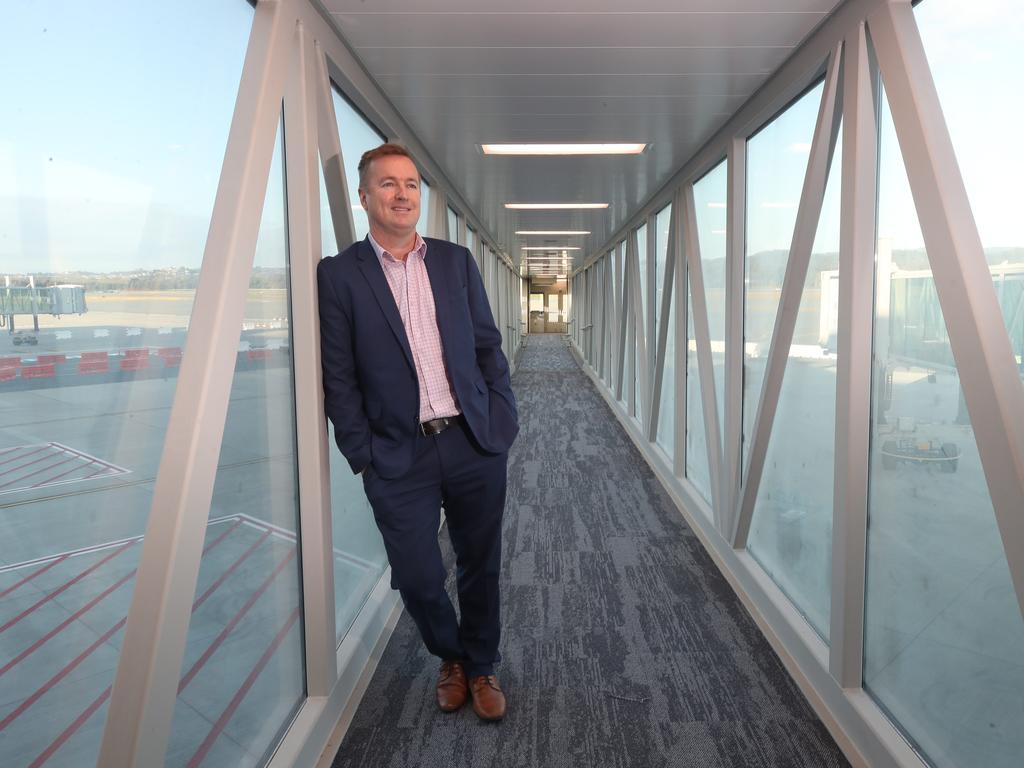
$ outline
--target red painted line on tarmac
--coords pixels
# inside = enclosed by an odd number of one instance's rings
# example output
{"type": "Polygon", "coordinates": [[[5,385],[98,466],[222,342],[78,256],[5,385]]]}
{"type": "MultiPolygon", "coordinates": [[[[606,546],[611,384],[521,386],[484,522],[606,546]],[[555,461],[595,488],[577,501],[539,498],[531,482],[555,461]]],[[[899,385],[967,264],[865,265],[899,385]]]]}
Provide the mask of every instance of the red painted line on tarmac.
{"type": "Polygon", "coordinates": [[[6,664],[0,668],[0,677],[30,655],[50,639],[55,636],[118,588],[135,576],[137,570],[132,570],[87,603],[81,608],[48,632],[40,637],[6,664]]]}
{"type": "MultiPolygon", "coordinates": [[[[208,588],[195,602],[193,606],[193,611],[203,604],[216,589],[268,538],[270,533],[266,532],[255,542],[215,581],[208,588]]],[[[241,521],[235,524],[240,525],[241,521]]]]}
{"type": "Polygon", "coordinates": [[[238,612],[216,637],[204,653],[193,665],[179,683],[178,692],[180,694],[223,642],[228,635],[251,608],[256,601],[266,590],[274,579],[295,556],[296,550],[292,549],[282,561],[249,598],[238,612]]]}
{"type": "Polygon", "coordinates": [[[0,592],[0,598],[2,598],[20,586],[28,582],[67,559],[69,556],[67,553],[56,558],[38,570],[27,576],[8,588],[0,592]]]}
{"type": "Polygon", "coordinates": [[[126,473],[125,471],[111,466],[103,466],[98,470],[80,479],[85,480],[107,473],[114,475],[126,473]]]}
{"type": "Polygon", "coordinates": [[[94,700],[44,751],[29,764],[29,768],[37,768],[45,763],[91,716],[109,698],[112,687],[108,687],[101,696],[94,700]]]}
{"type": "MultiPolygon", "coordinates": [[[[49,444],[40,447],[33,451],[15,457],[2,462],[0,462],[0,465],[6,464],[35,454],[50,448],[49,444]]],[[[6,474],[9,471],[17,471],[15,470],[4,470],[0,475],[6,474]]]]}
{"type": "Polygon", "coordinates": [[[55,674],[16,708],[9,713],[0,723],[0,733],[41,697],[81,663],[97,648],[104,643],[111,637],[126,623],[126,619],[122,619],[95,641],[89,647],[63,668],[55,674]]]}
{"type": "Polygon", "coordinates": [[[91,463],[87,463],[83,464],[79,464],[67,471],[55,476],[42,481],[31,486],[33,488],[53,484],[61,478],[72,473],[89,467],[91,463]]]}
{"type": "MultiPolygon", "coordinates": [[[[56,673],[38,689],[0,722],[0,731],[2,731],[41,697],[50,690],[89,656],[126,624],[127,616],[120,620],[85,650],[63,668],[56,673]]],[[[233,530],[241,524],[239,520],[235,525],[225,531],[202,551],[204,555],[220,543],[233,530]]],[[[95,710],[109,694],[112,686],[108,687],[94,702],[90,704],[86,711],[95,710]]],[[[80,715],[75,721],[75,729],[87,720],[80,715]]],[[[69,738],[75,731],[71,731],[58,736],[58,740],[69,738]]],[[[122,582],[136,574],[134,569],[122,582]]],[[[51,744],[54,750],[61,745],[55,747],[51,744]]]]}
{"type": "Polygon", "coordinates": [[[80,451],[78,451],[63,444],[55,442],[51,442],[50,445],[62,451],[73,454],[80,457],[85,458],[92,462],[103,464],[108,467],[114,469],[122,470],[122,468],[80,451]]]}
{"type": "Polygon", "coordinates": [[[139,540],[136,540],[125,544],[70,580],[54,591],[45,596],[17,616],[0,627],[0,633],[5,631],[44,604],[58,596],[90,573],[94,571],[107,562],[123,552],[139,540]]]}
{"type": "MultiPolygon", "coordinates": [[[[72,456],[71,457],[63,458],[54,463],[30,473],[16,478],[6,483],[0,484],[0,489],[23,482],[29,478],[33,477],[41,473],[46,472],[71,461],[78,461],[78,457],[72,456]]],[[[35,462],[30,462],[33,464],[48,458],[54,458],[51,456],[40,459],[35,462]]]]}
{"type": "Polygon", "coordinates": [[[295,607],[285,624],[262,655],[253,669],[220,716],[188,764],[188,768],[196,768],[206,756],[212,746],[234,714],[239,705],[286,636],[299,617],[299,608],[295,607]]]}

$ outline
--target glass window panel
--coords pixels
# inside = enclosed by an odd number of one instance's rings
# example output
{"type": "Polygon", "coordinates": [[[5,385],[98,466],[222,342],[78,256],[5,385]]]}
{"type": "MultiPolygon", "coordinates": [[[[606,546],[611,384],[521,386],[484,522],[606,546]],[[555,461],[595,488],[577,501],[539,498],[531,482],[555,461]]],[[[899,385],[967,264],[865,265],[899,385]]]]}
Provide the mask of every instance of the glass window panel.
{"type": "MultiPolygon", "coordinates": [[[[1024,629],[965,404],[886,99],[883,95],[879,171],[879,207],[874,378],[865,647],[865,686],[935,766],[985,765],[1000,768],[1018,765],[1024,748],[1024,629]]],[[[1015,142],[1001,140],[997,126],[1009,125],[1021,111],[1020,102],[1005,95],[1015,91],[1023,55],[1019,45],[1024,15],[1016,4],[990,1],[972,5],[969,14],[947,2],[926,0],[915,11],[1004,316],[1009,326],[1014,353],[1020,356],[1023,328],[1018,311],[1022,248],[1016,180],[1024,168],[1024,152],[1015,142]]]]}
{"type": "Polygon", "coordinates": [[[420,187],[420,212],[417,225],[417,231],[422,237],[430,236],[434,236],[434,233],[430,232],[428,228],[431,188],[427,181],[421,178],[420,187]]]}
{"type": "MultiPolygon", "coordinates": [[[[622,348],[624,359],[622,363],[623,370],[622,383],[622,394],[619,402],[626,406],[630,388],[630,383],[633,379],[633,355],[629,354],[633,344],[628,315],[632,303],[628,295],[629,285],[626,268],[626,244],[624,240],[617,247],[618,293],[621,312],[627,315],[625,326],[626,331],[625,344],[622,348]]],[[[620,349],[618,344],[620,329],[616,328],[616,350],[620,349]]]]}
{"type": "Polygon", "coordinates": [[[474,257],[474,261],[476,258],[475,254],[476,250],[476,235],[475,231],[470,228],[467,228],[467,241],[466,246],[471,253],[474,257]]]}
{"type": "Polygon", "coordinates": [[[726,285],[727,160],[723,161],[694,184],[694,196],[695,214],[707,308],[717,407],[720,433],[724,434],[725,378],[724,364],[725,356],[726,285]]]}
{"type": "Polygon", "coordinates": [[[335,85],[332,89],[333,100],[339,132],[342,157],[352,212],[356,241],[365,238],[369,230],[368,220],[360,202],[358,193],[359,183],[358,165],[363,154],[387,141],[341,93],[335,85]]]}
{"type": "MultiPolygon", "coordinates": [[[[648,329],[647,316],[648,301],[647,296],[648,281],[647,276],[647,228],[646,223],[637,228],[637,255],[640,292],[639,313],[635,316],[633,333],[634,373],[633,402],[637,420],[642,422],[642,389],[640,375],[641,366],[643,362],[640,357],[641,352],[639,342],[641,335],[646,333],[648,329]]],[[[648,346],[651,341],[644,337],[648,346]]]]}
{"type": "MultiPolygon", "coordinates": [[[[0,124],[0,264],[12,290],[0,290],[7,321],[0,331],[0,449],[4,456],[0,485],[0,663],[0,709],[3,764],[95,764],[121,644],[183,350],[253,16],[249,3],[189,0],[166,7],[113,0],[102,4],[40,2],[5,4],[0,32],[0,62],[7,108],[0,124]]],[[[228,537],[211,549],[230,524],[216,524],[207,531],[208,562],[239,539],[228,537]]],[[[219,744],[226,759],[246,759],[243,749],[219,744]]]]}
{"type": "MultiPolygon", "coordinates": [[[[675,304],[672,300],[673,290],[671,284],[665,294],[664,277],[667,261],[669,232],[672,213],[671,204],[661,210],[656,216],[658,271],[656,290],[657,322],[661,323],[661,306],[663,301],[669,301],[669,314],[666,338],[664,370],[662,379],[661,400],[656,437],[658,443],[671,458],[674,454],[674,430],[675,344],[675,304]]],[[[676,265],[676,275],[682,265],[676,265]]]]}
{"type": "Polygon", "coordinates": [[[290,351],[290,312],[286,213],[281,136],[279,129],[264,204],[207,529],[168,752],[168,764],[250,765],[265,762],[305,696],[305,681],[298,534],[298,497],[293,376],[290,351]]]}
{"type": "Polygon", "coordinates": [[[448,238],[451,242],[458,243],[459,237],[458,217],[456,213],[452,208],[448,207],[447,210],[448,234],[448,238]]]}
{"type": "Polygon", "coordinates": [[[337,255],[340,251],[336,239],[322,167],[318,162],[318,174],[320,189],[320,217],[322,257],[337,255]]]}
{"type": "Polygon", "coordinates": [[[750,552],[799,609],[822,637],[828,640],[831,596],[831,540],[833,507],[836,371],[837,362],[835,336],[838,319],[838,283],[841,168],[841,134],[833,158],[788,359],[753,515],[749,543],[750,552]]]}
{"type": "Polygon", "coordinates": [[[780,114],[747,142],[747,173],[745,255],[743,418],[743,457],[745,461],[760,395],[767,357],[770,345],[812,139],[824,84],[818,84],[780,114]]]}
{"type": "Polygon", "coordinates": [[[712,503],[709,461],[697,357],[697,353],[692,306],[692,297],[688,286],[687,291],[687,338],[686,361],[687,369],[686,392],[686,449],[685,474],[709,505],[712,503]]]}

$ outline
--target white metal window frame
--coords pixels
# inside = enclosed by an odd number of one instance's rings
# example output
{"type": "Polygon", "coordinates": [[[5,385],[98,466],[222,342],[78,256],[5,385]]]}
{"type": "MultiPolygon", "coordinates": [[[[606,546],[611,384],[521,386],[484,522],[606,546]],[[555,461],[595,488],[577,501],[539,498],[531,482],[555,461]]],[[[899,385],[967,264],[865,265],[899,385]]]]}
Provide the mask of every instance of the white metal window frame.
{"type": "Polygon", "coordinates": [[[877,81],[881,72],[979,451],[1019,606],[1024,614],[1024,521],[1019,502],[1024,493],[1024,393],[968,199],[909,0],[847,0],[695,156],[629,220],[580,265],[579,275],[671,200],[673,204],[664,296],[671,282],[676,309],[675,454],[671,462],[653,440],[662,382],[668,314],[663,307],[656,330],[657,352],[649,379],[651,408],[643,429],[631,418],[629,402],[623,403],[623,353],[636,299],[631,290],[608,284],[622,299],[611,388],[606,387],[594,367],[583,366],[750,612],[853,764],[920,766],[922,761],[897,728],[862,688],[869,428],[877,146],[877,81]],[[843,126],[839,320],[830,645],[825,643],[745,548],[753,509],[841,118],[843,126]],[[746,466],[741,468],[745,178],[745,141],[824,74],[825,82],[746,466]],[[706,313],[692,203],[692,184],[727,157],[727,277],[724,442],[710,425],[717,422],[706,313]],[[686,391],[686,326],[688,280],[692,294],[699,372],[713,492],[712,512],[684,474],[686,391]]]}
{"type": "MultiPolygon", "coordinates": [[[[336,746],[351,719],[401,610],[385,572],[340,644],[336,640],[328,436],[322,398],[315,270],[321,254],[317,160],[321,163],[337,243],[352,242],[354,232],[330,82],[338,83],[347,98],[391,137],[408,145],[432,185],[428,234],[445,236],[440,222],[450,201],[464,211],[472,211],[327,20],[306,0],[262,0],[256,6],[204,254],[191,322],[191,340],[184,354],[166,435],[98,761],[102,766],[161,766],[169,741],[202,546],[233,379],[234,361],[273,153],[283,114],[293,326],[306,687],[307,695],[271,760],[270,766],[315,765],[329,745],[336,746]]],[[[492,239],[474,214],[469,214],[482,248],[492,239]]],[[[513,262],[487,245],[488,253],[509,270],[513,262]]]]}

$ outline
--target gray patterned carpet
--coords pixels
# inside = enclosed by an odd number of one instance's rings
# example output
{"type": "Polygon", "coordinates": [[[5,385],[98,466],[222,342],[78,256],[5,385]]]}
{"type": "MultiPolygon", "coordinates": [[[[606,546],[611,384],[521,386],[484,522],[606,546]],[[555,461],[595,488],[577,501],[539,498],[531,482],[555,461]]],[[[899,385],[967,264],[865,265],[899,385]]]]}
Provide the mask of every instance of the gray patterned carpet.
{"type": "Polygon", "coordinates": [[[564,336],[529,336],[514,381],[523,429],[510,457],[503,565],[503,661],[497,670],[510,707],[502,724],[481,724],[469,706],[449,716],[437,711],[433,693],[437,664],[423,649],[412,621],[403,614],[333,765],[400,768],[570,766],[626,767],[809,767],[849,765],[731,590],[567,349],[564,336]]]}

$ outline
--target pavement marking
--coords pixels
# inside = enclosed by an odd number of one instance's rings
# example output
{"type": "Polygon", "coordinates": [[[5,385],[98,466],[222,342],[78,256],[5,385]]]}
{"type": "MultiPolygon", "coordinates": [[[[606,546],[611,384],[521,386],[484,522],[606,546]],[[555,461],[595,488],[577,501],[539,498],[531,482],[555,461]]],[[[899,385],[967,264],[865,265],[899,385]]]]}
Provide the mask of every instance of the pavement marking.
{"type": "Polygon", "coordinates": [[[101,477],[110,477],[131,473],[129,469],[116,465],[57,442],[12,447],[0,453],[0,495],[83,481],[101,477]]]}

